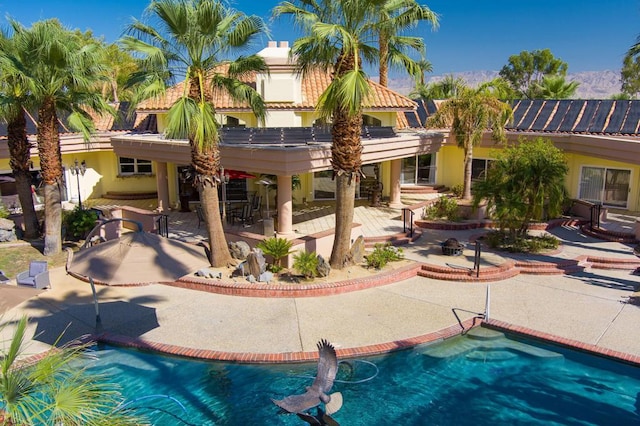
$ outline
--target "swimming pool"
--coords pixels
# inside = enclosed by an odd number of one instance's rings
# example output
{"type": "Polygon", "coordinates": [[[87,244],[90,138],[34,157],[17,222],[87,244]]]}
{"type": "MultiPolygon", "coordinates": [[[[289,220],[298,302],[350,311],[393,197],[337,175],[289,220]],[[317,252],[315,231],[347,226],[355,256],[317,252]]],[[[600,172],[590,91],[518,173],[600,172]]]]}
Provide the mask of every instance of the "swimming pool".
{"type": "MultiPolygon", "coordinates": [[[[453,338],[441,343],[370,358],[375,367],[365,363],[353,362],[341,365],[338,377],[341,381],[365,383],[336,383],[333,390],[343,392],[344,407],[333,416],[341,425],[403,425],[590,424],[640,424],[640,369],[567,349],[507,337],[477,328],[471,335],[453,338]]],[[[315,364],[269,365],[249,365],[196,361],[101,345],[96,348],[97,360],[91,361],[91,369],[109,374],[122,385],[128,406],[149,417],[154,425],[229,425],[268,424],[299,425],[304,423],[294,415],[278,414],[278,409],[269,399],[303,392],[315,374],[315,364]]]]}

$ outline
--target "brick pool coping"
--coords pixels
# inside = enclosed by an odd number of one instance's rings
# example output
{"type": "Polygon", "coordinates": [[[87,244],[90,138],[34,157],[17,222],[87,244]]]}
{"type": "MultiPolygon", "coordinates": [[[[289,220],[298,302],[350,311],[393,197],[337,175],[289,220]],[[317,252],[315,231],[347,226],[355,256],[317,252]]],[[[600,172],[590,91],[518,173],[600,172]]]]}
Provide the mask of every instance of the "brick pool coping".
{"type": "MultiPolygon", "coordinates": [[[[318,360],[318,351],[267,353],[230,352],[190,348],[150,341],[143,339],[120,335],[108,332],[92,336],[93,341],[134,349],[157,352],[170,355],[205,360],[212,360],[239,363],[257,364],[266,363],[300,363],[318,360]]],[[[459,335],[472,328],[480,325],[481,320],[478,316],[439,330],[418,336],[396,340],[391,342],[348,348],[335,348],[338,358],[348,358],[365,357],[384,354],[410,348],[422,344],[437,342],[459,335]]]]}
{"type": "MultiPolygon", "coordinates": [[[[350,348],[335,348],[339,358],[348,358],[365,357],[385,354],[414,347],[423,344],[435,343],[464,334],[472,328],[481,326],[546,343],[554,344],[574,350],[609,359],[634,366],[640,368],[640,356],[626,353],[567,338],[494,319],[484,320],[480,317],[474,317],[457,324],[452,325],[443,329],[417,336],[389,342],[350,348]]],[[[196,359],[252,364],[283,363],[299,363],[315,361],[318,357],[318,350],[299,352],[265,353],[230,352],[190,348],[150,341],[143,339],[120,335],[108,332],[92,336],[90,339],[97,342],[146,351],[158,352],[162,354],[196,359]]]]}

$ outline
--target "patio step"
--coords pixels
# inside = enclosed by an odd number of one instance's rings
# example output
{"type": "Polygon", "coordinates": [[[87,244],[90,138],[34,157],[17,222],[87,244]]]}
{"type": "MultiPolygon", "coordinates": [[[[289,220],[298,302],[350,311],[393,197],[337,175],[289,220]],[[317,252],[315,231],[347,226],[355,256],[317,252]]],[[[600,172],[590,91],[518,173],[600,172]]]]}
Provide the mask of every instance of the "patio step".
{"type": "Polygon", "coordinates": [[[589,264],[591,268],[597,269],[612,270],[634,270],[640,268],[640,259],[636,258],[635,259],[631,258],[627,259],[617,258],[607,258],[592,256],[586,256],[585,261],[589,264]]]}
{"type": "Polygon", "coordinates": [[[520,273],[538,275],[556,275],[569,274],[578,272],[582,272],[585,268],[585,266],[580,264],[578,260],[570,260],[554,262],[547,262],[531,260],[517,260],[514,265],[519,269],[520,273]]]}
{"type": "Polygon", "coordinates": [[[519,269],[515,267],[514,261],[507,261],[500,265],[493,267],[481,267],[479,276],[476,276],[476,271],[470,268],[449,266],[449,265],[444,266],[429,264],[423,264],[421,268],[418,272],[418,275],[423,277],[442,280],[451,281],[484,282],[498,281],[514,277],[520,273],[519,269]]]}
{"type": "Polygon", "coordinates": [[[156,191],[142,192],[132,192],[110,191],[102,195],[102,198],[114,200],[129,200],[152,199],[157,199],[158,195],[156,191]]]}
{"type": "Polygon", "coordinates": [[[405,245],[417,240],[422,235],[422,231],[418,229],[414,229],[412,237],[409,232],[405,233],[399,233],[391,235],[378,236],[372,237],[365,237],[365,248],[374,248],[376,244],[390,244],[393,246],[398,246],[405,245]]]}
{"type": "Polygon", "coordinates": [[[416,185],[414,186],[405,186],[401,187],[401,194],[426,194],[447,192],[450,189],[443,185],[416,185]]]}
{"type": "Polygon", "coordinates": [[[581,232],[586,235],[599,239],[607,241],[617,242],[625,244],[638,244],[639,242],[633,233],[619,232],[612,231],[597,227],[592,227],[588,224],[586,224],[581,227],[581,232]]]}

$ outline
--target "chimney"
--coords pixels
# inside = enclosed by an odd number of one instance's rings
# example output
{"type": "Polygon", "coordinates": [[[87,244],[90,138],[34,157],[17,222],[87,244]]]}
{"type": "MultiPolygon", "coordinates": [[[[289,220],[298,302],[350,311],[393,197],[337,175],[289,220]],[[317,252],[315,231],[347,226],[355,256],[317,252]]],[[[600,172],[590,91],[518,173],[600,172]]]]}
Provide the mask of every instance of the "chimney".
{"type": "Polygon", "coordinates": [[[268,46],[266,47],[272,48],[276,48],[277,46],[277,42],[275,41],[268,41],[268,46]]]}
{"type": "Polygon", "coordinates": [[[287,41],[280,41],[279,43],[279,47],[282,48],[288,48],[289,46],[289,42],[287,41]]]}

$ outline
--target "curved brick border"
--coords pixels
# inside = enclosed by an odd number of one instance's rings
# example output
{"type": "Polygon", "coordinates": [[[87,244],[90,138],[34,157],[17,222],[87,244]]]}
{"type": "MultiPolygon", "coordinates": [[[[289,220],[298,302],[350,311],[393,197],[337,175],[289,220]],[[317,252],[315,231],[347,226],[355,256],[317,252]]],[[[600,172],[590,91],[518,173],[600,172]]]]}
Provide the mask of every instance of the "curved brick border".
{"type": "MultiPolygon", "coordinates": [[[[229,352],[189,348],[148,341],[106,332],[93,337],[96,341],[125,347],[158,352],[165,354],[205,360],[213,360],[242,363],[297,363],[313,361],[319,359],[317,350],[308,352],[259,353],[229,352]]],[[[413,347],[420,344],[435,342],[459,335],[471,328],[480,325],[480,318],[476,317],[440,330],[418,336],[390,342],[351,348],[338,348],[336,351],[339,358],[351,358],[378,355],[413,347]]]]}
{"type": "Polygon", "coordinates": [[[238,296],[253,297],[287,298],[292,297],[309,297],[333,295],[356,291],[389,284],[416,276],[422,265],[416,262],[396,269],[385,271],[379,274],[368,277],[356,278],[342,281],[325,283],[319,282],[308,284],[277,284],[251,283],[247,281],[241,281],[237,282],[220,280],[215,280],[192,276],[184,277],[167,285],[183,288],[221,294],[238,296]]]}
{"type": "MultiPolygon", "coordinates": [[[[579,351],[640,367],[640,356],[617,351],[539,331],[497,320],[483,320],[479,317],[473,317],[459,324],[455,324],[440,330],[414,337],[397,340],[390,342],[351,348],[338,348],[336,352],[339,358],[352,358],[379,355],[409,348],[422,344],[437,342],[463,334],[472,328],[480,325],[500,331],[519,335],[535,340],[562,346],[579,351]]],[[[230,352],[189,348],[166,344],[106,332],[92,337],[95,341],[113,345],[196,359],[255,364],[262,363],[299,363],[317,360],[318,356],[317,351],[272,353],[256,353],[230,352]]]]}

